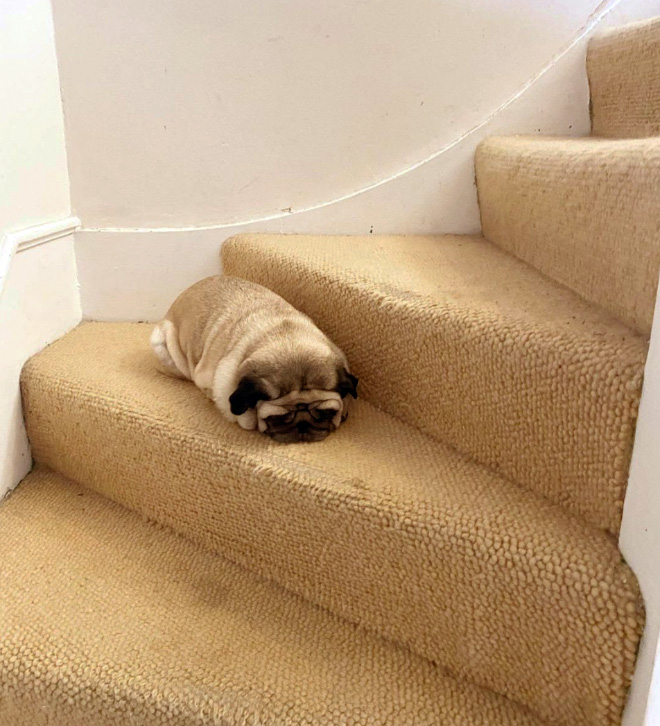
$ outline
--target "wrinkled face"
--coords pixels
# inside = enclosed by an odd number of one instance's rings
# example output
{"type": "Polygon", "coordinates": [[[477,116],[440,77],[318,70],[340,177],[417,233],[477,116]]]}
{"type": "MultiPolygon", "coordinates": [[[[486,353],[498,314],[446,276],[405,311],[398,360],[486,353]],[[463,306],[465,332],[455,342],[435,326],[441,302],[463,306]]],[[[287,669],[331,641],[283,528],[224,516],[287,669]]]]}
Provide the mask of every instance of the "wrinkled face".
{"type": "Polygon", "coordinates": [[[344,417],[344,404],[341,397],[336,391],[312,390],[310,391],[295,391],[275,400],[259,401],[257,405],[257,422],[259,431],[282,443],[307,442],[321,441],[338,428],[344,417]]]}
{"type": "Polygon", "coordinates": [[[238,424],[247,429],[256,429],[281,443],[321,441],[337,429],[348,414],[348,397],[357,398],[358,379],[349,373],[344,366],[331,363],[325,366],[313,365],[306,369],[292,370],[292,366],[272,366],[268,370],[263,366],[243,374],[229,400],[231,413],[238,418],[238,424]]]}

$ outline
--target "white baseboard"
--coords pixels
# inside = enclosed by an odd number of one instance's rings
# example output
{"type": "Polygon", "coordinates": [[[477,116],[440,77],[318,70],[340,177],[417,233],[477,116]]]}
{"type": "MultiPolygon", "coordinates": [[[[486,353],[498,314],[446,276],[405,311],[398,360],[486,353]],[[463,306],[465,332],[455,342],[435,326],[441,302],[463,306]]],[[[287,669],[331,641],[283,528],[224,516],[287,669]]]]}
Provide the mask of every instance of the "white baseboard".
{"type": "Polygon", "coordinates": [[[23,421],[19,385],[20,370],[27,359],[80,322],[82,316],[75,260],[73,232],[80,222],[75,218],[67,218],[6,234],[0,246],[0,339],[2,343],[2,364],[0,368],[0,498],[12,489],[31,468],[31,455],[23,421]]]}
{"type": "Polygon", "coordinates": [[[80,220],[74,216],[61,219],[19,230],[5,233],[0,241],[0,298],[7,278],[13,257],[17,252],[52,241],[71,234],[80,226],[80,220]]]}

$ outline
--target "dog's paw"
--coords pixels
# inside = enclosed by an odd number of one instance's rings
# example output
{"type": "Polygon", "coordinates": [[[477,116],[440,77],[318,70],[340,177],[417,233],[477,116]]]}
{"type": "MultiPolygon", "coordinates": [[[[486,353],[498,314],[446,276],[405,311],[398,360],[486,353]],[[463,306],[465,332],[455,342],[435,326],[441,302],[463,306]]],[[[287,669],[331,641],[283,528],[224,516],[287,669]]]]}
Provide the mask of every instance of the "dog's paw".
{"type": "Polygon", "coordinates": [[[168,327],[173,327],[171,321],[165,320],[157,324],[152,331],[150,338],[150,345],[159,365],[160,370],[169,375],[182,378],[182,374],[172,357],[168,348],[166,335],[168,327]]]}
{"type": "Polygon", "coordinates": [[[249,409],[237,417],[236,420],[240,427],[246,430],[253,430],[257,428],[257,412],[253,409],[249,409]]]}

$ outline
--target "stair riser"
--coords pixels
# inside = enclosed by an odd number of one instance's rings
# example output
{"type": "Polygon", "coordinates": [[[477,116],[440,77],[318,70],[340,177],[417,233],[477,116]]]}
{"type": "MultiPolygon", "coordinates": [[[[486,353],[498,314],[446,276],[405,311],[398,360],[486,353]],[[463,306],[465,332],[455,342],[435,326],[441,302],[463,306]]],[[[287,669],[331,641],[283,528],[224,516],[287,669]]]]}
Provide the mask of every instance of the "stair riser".
{"type": "Polygon", "coordinates": [[[488,239],[608,311],[645,336],[650,332],[657,289],[660,255],[660,139],[615,148],[596,143],[586,147],[552,141],[546,144],[531,139],[489,139],[477,149],[475,164],[483,232],[488,239]]]}
{"type": "Polygon", "coordinates": [[[599,136],[624,138],[656,136],[660,134],[660,19],[655,19],[612,31],[591,40],[587,55],[587,65],[590,87],[592,118],[592,134],[599,136]]]}
{"type": "Polygon", "coordinates": [[[619,531],[646,347],[640,341],[633,341],[635,365],[618,364],[613,350],[604,343],[601,350],[592,339],[589,350],[567,336],[565,340],[542,329],[514,327],[494,318],[475,318],[447,309],[428,310],[410,294],[389,290],[387,302],[356,284],[336,282],[300,267],[297,275],[263,249],[256,250],[242,243],[223,246],[224,271],[267,286],[312,317],[345,351],[360,381],[360,396],[504,475],[612,532],[619,531]],[[309,294],[313,286],[322,287],[324,294],[309,294]],[[257,253],[262,264],[254,264],[257,253]],[[603,407],[603,401],[616,403],[603,407]]]}
{"type": "MultiPolygon", "coordinates": [[[[36,459],[108,497],[170,527],[206,547],[351,620],[408,646],[460,676],[525,704],[555,724],[617,724],[625,694],[606,705],[597,694],[620,690],[614,684],[627,682],[633,667],[640,626],[628,615],[638,608],[632,575],[625,566],[611,562],[606,571],[593,571],[590,560],[558,566],[540,538],[532,552],[492,541],[488,523],[464,523],[464,528],[484,527],[483,537],[468,537],[463,529],[448,532],[439,513],[436,526],[429,528],[429,516],[393,503],[391,510],[372,500],[358,479],[339,481],[306,466],[297,472],[278,466],[277,456],[237,454],[212,437],[190,436],[165,421],[144,419],[114,400],[110,415],[104,400],[33,375],[24,391],[28,427],[36,459]],[[617,655],[606,669],[591,632],[596,623],[604,649],[617,655]],[[566,671],[565,651],[584,654],[577,671],[566,671]],[[540,664],[529,678],[521,678],[529,661],[540,664]],[[603,598],[587,596],[600,586],[603,598]],[[559,633],[556,622],[572,623],[559,633]]],[[[566,542],[576,539],[575,529],[567,524],[566,542]]]]}

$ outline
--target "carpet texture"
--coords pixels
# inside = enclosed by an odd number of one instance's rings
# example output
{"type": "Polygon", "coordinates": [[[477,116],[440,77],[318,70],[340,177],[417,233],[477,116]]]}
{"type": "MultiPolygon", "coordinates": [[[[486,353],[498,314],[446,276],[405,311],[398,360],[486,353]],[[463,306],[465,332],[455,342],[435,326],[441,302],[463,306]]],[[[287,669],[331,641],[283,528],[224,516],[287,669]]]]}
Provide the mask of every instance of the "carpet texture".
{"type": "Polygon", "coordinates": [[[626,138],[656,136],[660,135],[660,17],[612,30],[591,40],[588,48],[587,65],[590,86],[592,118],[592,133],[597,136],[626,138]]]}
{"type": "Polygon", "coordinates": [[[31,360],[22,375],[26,417],[35,459],[178,532],[367,629],[406,645],[461,678],[510,698],[553,724],[600,726],[618,724],[644,618],[636,582],[610,536],[532,493],[514,485],[360,400],[341,429],[320,444],[283,446],[226,423],[193,384],[164,377],[154,369],[148,348],[149,326],[129,324],[84,324],[31,360]]]}
{"type": "Polygon", "coordinates": [[[95,494],[43,469],[37,469],[0,508],[0,584],[0,722],[5,726],[288,726],[337,726],[344,723],[354,726],[542,726],[530,713],[495,694],[449,678],[428,661],[373,636],[211,554],[95,494]]]}
{"type": "Polygon", "coordinates": [[[236,237],[222,247],[223,266],[227,272],[264,284],[310,315],[346,352],[359,379],[362,395],[375,404],[530,489],[615,533],[619,528],[647,341],[610,317],[481,238],[448,236],[430,237],[367,237],[253,235],[236,237]]]}
{"type": "Polygon", "coordinates": [[[613,314],[643,334],[650,333],[660,267],[660,139],[625,140],[549,138],[541,137],[489,138],[478,147],[475,162],[483,232],[485,237],[613,314]]]}

